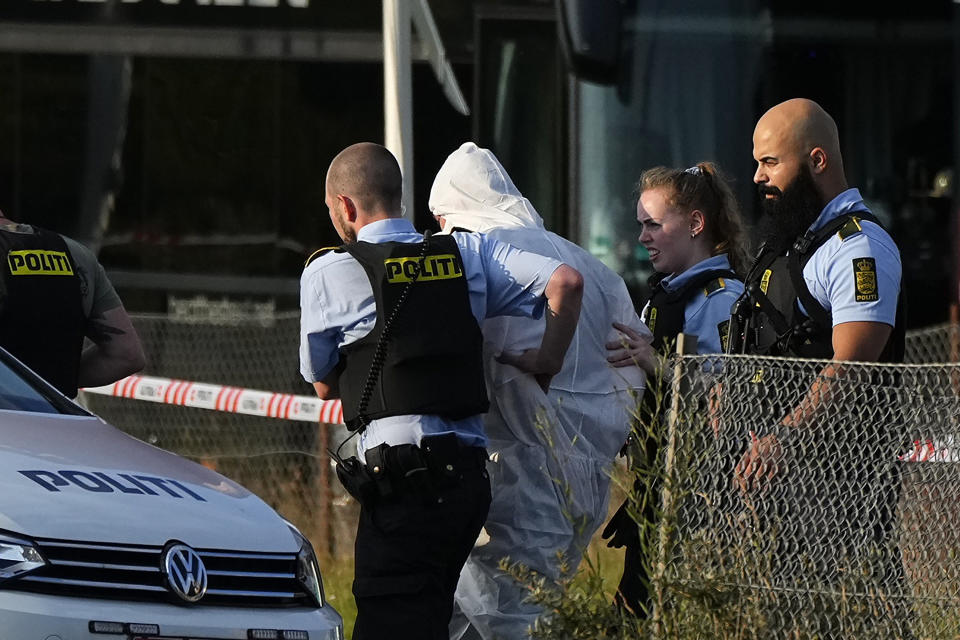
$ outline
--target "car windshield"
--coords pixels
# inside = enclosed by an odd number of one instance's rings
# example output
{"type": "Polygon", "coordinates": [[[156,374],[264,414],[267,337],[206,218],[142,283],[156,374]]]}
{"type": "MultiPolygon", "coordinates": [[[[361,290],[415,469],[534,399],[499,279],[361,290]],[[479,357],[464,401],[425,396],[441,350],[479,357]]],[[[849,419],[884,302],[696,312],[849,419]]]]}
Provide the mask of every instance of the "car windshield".
{"type": "Polygon", "coordinates": [[[87,415],[83,409],[66,399],[46,384],[35,374],[0,348],[0,410],[13,410],[46,413],[87,415]]]}

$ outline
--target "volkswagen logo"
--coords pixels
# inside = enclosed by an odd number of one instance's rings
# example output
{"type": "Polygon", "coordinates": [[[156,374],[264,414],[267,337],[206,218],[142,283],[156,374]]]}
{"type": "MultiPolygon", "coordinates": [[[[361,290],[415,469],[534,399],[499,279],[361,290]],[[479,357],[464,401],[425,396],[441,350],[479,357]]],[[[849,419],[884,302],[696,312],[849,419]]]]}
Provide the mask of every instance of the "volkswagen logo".
{"type": "Polygon", "coordinates": [[[207,574],[206,569],[199,555],[189,546],[182,544],[176,544],[167,548],[162,555],[161,562],[165,575],[167,583],[172,591],[183,600],[189,602],[197,602],[205,595],[207,587],[207,574]]]}

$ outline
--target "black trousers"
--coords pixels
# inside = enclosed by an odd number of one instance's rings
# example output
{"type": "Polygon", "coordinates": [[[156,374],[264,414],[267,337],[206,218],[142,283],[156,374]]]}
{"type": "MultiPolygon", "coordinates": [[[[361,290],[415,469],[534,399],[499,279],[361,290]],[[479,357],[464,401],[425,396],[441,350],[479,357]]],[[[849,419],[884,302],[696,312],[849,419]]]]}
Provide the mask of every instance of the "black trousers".
{"type": "Polygon", "coordinates": [[[477,449],[464,449],[461,455],[463,467],[456,482],[430,489],[410,487],[402,488],[388,498],[378,498],[362,505],[355,547],[355,576],[353,587],[358,612],[353,635],[353,640],[447,640],[455,591],[461,570],[486,519],[491,499],[489,479],[485,467],[477,463],[477,449]]]}

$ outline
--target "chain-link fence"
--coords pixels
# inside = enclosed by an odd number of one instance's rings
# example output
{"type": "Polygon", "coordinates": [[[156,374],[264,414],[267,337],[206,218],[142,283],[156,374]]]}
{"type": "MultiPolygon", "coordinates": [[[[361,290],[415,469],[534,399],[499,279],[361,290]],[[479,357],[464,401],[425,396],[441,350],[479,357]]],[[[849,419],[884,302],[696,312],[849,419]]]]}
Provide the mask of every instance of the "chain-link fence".
{"type": "MultiPolygon", "coordinates": [[[[840,376],[823,376],[823,363],[738,357],[683,359],[685,392],[678,394],[669,503],[664,505],[668,546],[660,547],[661,620],[666,630],[697,626],[689,637],[771,638],[886,637],[955,637],[960,627],[960,482],[960,371],[956,365],[847,366],[840,376]],[[785,434],[775,475],[744,492],[735,486],[736,469],[754,434],[759,441],[807,397],[806,427],[785,434]],[[808,394],[812,386],[820,390],[815,402],[808,394]]],[[[342,425],[319,425],[87,394],[90,408],[118,427],[142,439],[208,465],[250,488],[303,530],[319,549],[336,554],[352,554],[357,508],[331,472],[325,448],[346,436],[342,425]]],[[[202,320],[144,315],[133,318],[148,354],[147,375],[304,395],[314,392],[298,373],[298,314],[265,313],[254,318],[214,317],[202,320]]],[[[913,363],[956,361],[958,328],[947,325],[909,334],[906,357],[913,363]]]]}
{"type": "MultiPolygon", "coordinates": [[[[663,411],[659,464],[660,508],[651,539],[656,619],[660,638],[957,638],[960,627],[960,365],[837,365],[828,362],[735,356],[725,357],[678,357],[670,398],[674,411],[663,411]]],[[[926,333],[912,339],[915,352],[942,353],[926,333]]],[[[955,329],[939,332],[955,339],[955,329]]]]}
{"type": "Polygon", "coordinates": [[[960,362],[960,324],[943,324],[924,329],[908,332],[906,338],[905,363],[912,364],[941,363],[960,362]]]}
{"type": "MultiPolygon", "coordinates": [[[[343,425],[322,425],[86,394],[85,404],[111,424],[147,442],[203,463],[249,488],[297,526],[311,539],[318,551],[330,553],[352,553],[357,507],[343,492],[330,467],[326,448],[341,441],[346,434],[343,425]]],[[[207,317],[202,320],[142,315],[133,318],[147,354],[147,375],[312,396],[315,391],[300,377],[298,359],[299,313],[265,314],[255,318],[207,317]]]]}

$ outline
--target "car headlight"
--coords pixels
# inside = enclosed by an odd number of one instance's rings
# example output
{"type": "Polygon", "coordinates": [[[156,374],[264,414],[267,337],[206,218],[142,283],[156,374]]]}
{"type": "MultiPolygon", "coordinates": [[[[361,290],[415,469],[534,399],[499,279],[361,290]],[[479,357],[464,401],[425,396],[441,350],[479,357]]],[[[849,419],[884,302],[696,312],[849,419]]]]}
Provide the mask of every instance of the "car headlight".
{"type": "Polygon", "coordinates": [[[5,534],[0,533],[0,582],[17,578],[43,567],[47,564],[42,555],[30,541],[5,534]]]}
{"type": "Polygon", "coordinates": [[[297,555],[297,579],[314,600],[318,606],[322,607],[325,603],[322,580],[317,559],[311,543],[293,525],[288,523],[291,531],[300,544],[300,549],[297,555]]]}

